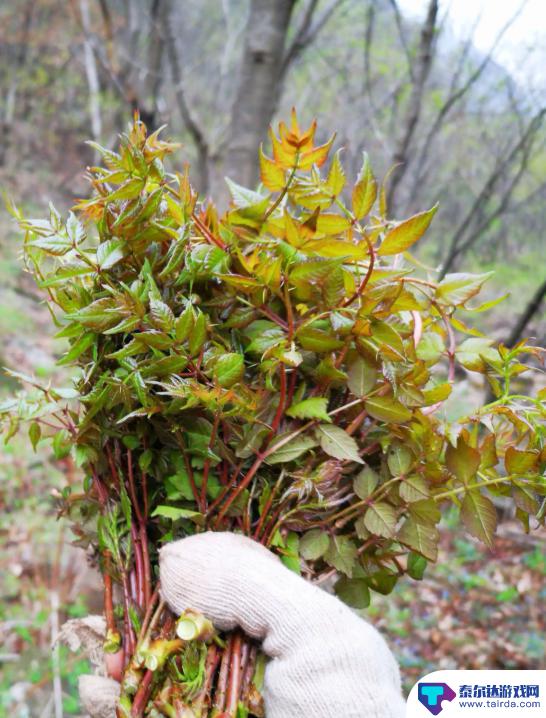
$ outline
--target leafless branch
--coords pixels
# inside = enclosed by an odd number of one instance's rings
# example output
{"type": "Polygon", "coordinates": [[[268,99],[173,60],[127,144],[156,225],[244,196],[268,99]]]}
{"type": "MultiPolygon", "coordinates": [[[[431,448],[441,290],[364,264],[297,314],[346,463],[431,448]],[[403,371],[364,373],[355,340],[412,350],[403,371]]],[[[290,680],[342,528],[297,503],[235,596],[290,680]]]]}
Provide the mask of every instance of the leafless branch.
{"type": "Polygon", "coordinates": [[[285,75],[293,62],[303,51],[313,43],[318,35],[337,9],[347,1],[345,0],[333,0],[317,18],[313,21],[318,4],[318,0],[309,0],[308,4],[306,8],[299,28],[296,32],[294,38],[285,53],[282,63],[281,76],[285,75]]]}

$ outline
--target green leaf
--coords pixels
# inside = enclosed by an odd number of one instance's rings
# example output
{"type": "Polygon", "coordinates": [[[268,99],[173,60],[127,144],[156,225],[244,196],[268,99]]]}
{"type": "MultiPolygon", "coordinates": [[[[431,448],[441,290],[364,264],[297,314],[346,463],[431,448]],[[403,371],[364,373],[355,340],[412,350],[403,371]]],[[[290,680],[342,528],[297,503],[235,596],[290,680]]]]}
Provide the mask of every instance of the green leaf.
{"type": "Polygon", "coordinates": [[[436,297],[443,303],[456,306],[461,305],[480,292],[482,285],[493,275],[493,271],[487,273],[479,274],[457,273],[447,274],[444,278],[438,285],[436,291],[436,297]]]}
{"type": "Polygon", "coordinates": [[[199,525],[203,525],[205,517],[199,512],[193,510],[164,505],[158,505],[151,514],[152,518],[157,516],[170,519],[174,521],[181,519],[187,519],[199,525]]]}
{"type": "Polygon", "coordinates": [[[326,182],[329,191],[333,197],[337,197],[344,188],[346,180],[344,170],[340,160],[340,155],[343,149],[339,149],[335,154],[332,161],[326,182]]]}
{"type": "Polygon", "coordinates": [[[450,444],[446,451],[446,465],[449,471],[457,477],[461,481],[465,483],[476,476],[480,463],[480,454],[478,450],[469,446],[461,435],[458,440],[456,449],[450,444]]]}
{"type": "Polygon", "coordinates": [[[377,251],[378,255],[383,256],[398,254],[407,250],[420,239],[428,228],[438,208],[437,204],[429,210],[419,213],[400,223],[387,233],[381,245],[377,251]]]}
{"type": "Polygon", "coordinates": [[[335,583],[334,590],[337,596],[347,605],[357,609],[363,609],[370,605],[370,591],[365,579],[359,578],[350,578],[342,577],[335,583]]]}
{"type": "Polygon", "coordinates": [[[428,487],[424,478],[418,475],[412,475],[403,479],[399,486],[399,493],[401,498],[408,503],[411,503],[429,498],[430,492],[428,487]]]}
{"type": "Polygon", "coordinates": [[[361,357],[358,357],[350,366],[348,370],[348,387],[353,394],[358,397],[365,397],[374,389],[377,378],[377,370],[361,357]]]}
{"type": "Polygon", "coordinates": [[[382,536],[386,538],[394,538],[397,521],[397,515],[393,506],[385,502],[380,501],[370,505],[367,510],[364,516],[364,524],[371,533],[378,536],[382,536]]]}
{"type": "Polygon", "coordinates": [[[28,433],[34,452],[36,449],[39,441],[41,437],[41,425],[36,421],[34,421],[30,424],[28,433]]]}
{"type": "Polygon", "coordinates": [[[216,381],[224,388],[228,388],[241,381],[244,375],[245,368],[244,363],[244,359],[242,355],[237,353],[229,353],[220,357],[214,366],[214,376],[216,381]]]}
{"type": "Polygon", "coordinates": [[[398,575],[383,569],[375,572],[367,578],[368,585],[375,591],[383,595],[387,595],[391,593],[397,583],[398,575]]]}
{"type": "Polygon", "coordinates": [[[388,466],[392,476],[399,476],[407,474],[414,462],[414,457],[412,451],[407,447],[400,443],[396,442],[391,445],[387,459],[388,466]]]}
{"type": "Polygon", "coordinates": [[[226,177],[225,180],[236,207],[243,208],[249,207],[261,203],[264,199],[264,195],[249,189],[240,185],[226,177]]]}
{"type": "Polygon", "coordinates": [[[398,424],[407,422],[412,418],[413,414],[411,410],[392,397],[386,396],[377,396],[369,399],[365,402],[365,407],[367,411],[373,418],[390,423],[398,424]]]}
{"type": "Polygon", "coordinates": [[[417,522],[427,524],[437,524],[441,518],[441,513],[436,502],[432,499],[426,499],[411,503],[408,508],[409,513],[417,522]]]}
{"type": "MultiPolygon", "coordinates": [[[[317,445],[317,441],[311,437],[307,436],[296,436],[295,438],[271,453],[266,459],[266,463],[271,464],[284,463],[292,461],[298,458],[317,445]]],[[[283,435],[277,437],[276,445],[280,442],[283,438],[283,435]]]]}
{"type": "Polygon", "coordinates": [[[96,334],[88,332],[84,334],[72,345],[67,353],[61,359],[57,361],[57,365],[61,366],[69,364],[75,361],[95,343],[96,339],[96,334]]]}
{"type": "Polygon", "coordinates": [[[316,560],[324,556],[329,546],[329,534],[321,529],[312,529],[304,534],[301,539],[299,548],[301,556],[306,560],[316,560]]]}
{"type": "Polygon", "coordinates": [[[305,327],[297,332],[297,337],[304,350],[320,353],[333,351],[344,346],[344,342],[331,334],[321,330],[309,327],[305,327]]]}
{"type": "Polygon", "coordinates": [[[368,214],[373,206],[377,196],[377,183],[372,172],[368,156],[365,152],[364,155],[363,164],[352,193],[352,206],[355,217],[359,220],[368,214]]]}
{"type": "Polygon", "coordinates": [[[173,328],[174,322],[174,316],[170,307],[162,301],[151,296],[150,297],[150,308],[153,326],[163,331],[168,332],[173,328]]]}
{"type": "Polygon", "coordinates": [[[78,266],[66,266],[56,271],[55,274],[49,276],[44,280],[39,281],[38,283],[41,288],[48,288],[65,282],[66,280],[95,273],[95,269],[86,265],[80,265],[78,266]]]}
{"type": "Polygon", "coordinates": [[[366,465],[357,475],[354,480],[353,484],[355,492],[360,499],[365,500],[373,493],[379,482],[379,476],[373,469],[366,465]]]}
{"type": "Polygon", "coordinates": [[[444,341],[439,334],[431,332],[426,332],[422,336],[416,349],[417,357],[422,360],[428,362],[436,363],[445,351],[444,341]]]}
{"type": "Polygon", "coordinates": [[[175,333],[176,339],[179,343],[183,343],[189,336],[194,323],[194,312],[191,304],[190,303],[175,321],[175,333]]]}
{"type": "Polygon", "coordinates": [[[526,474],[535,470],[539,457],[538,452],[519,450],[511,446],[506,450],[505,459],[505,464],[508,474],[512,474],[516,475],[521,474],[526,474]]]}
{"type": "Polygon", "coordinates": [[[189,338],[189,350],[192,357],[199,353],[205,341],[207,334],[207,324],[206,317],[203,313],[199,313],[196,320],[192,331],[189,338]]]}
{"type": "Polygon", "coordinates": [[[404,522],[399,532],[397,537],[400,542],[417,552],[427,559],[434,562],[437,560],[439,535],[438,529],[431,523],[424,523],[417,521],[415,517],[410,515],[404,522]]]}
{"type": "Polygon", "coordinates": [[[422,580],[427,566],[427,559],[418,553],[412,551],[408,554],[407,561],[407,572],[410,577],[416,580],[422,580]]]}
{"type": "Polygon", "coordinates": [[[97,263],[101,271],[111,268],[120,261],[124,257],[123,242],[117,239],[112,239],[100,244],[97,249],[97,263]]]}
{"type": "Polygon", "coordinates": [[[286,538],[285,547],[280,549],[281,559],[282,563],[288,568],[299,575],[301,574],[301,570],[299,554],[299,544],[300,540],[298,534],[290,530],[286,538]]]}
{"type": "Polygon", "coordinates": [[[327,413],[328,399],[324,397],[313,397],[304,400],[292,405],[286,412],[287,415],[294,418],[303,419],[320,419],[331,423],[331,419],[327,413]]]}
{"type": "Polygon", "coordinates": [[[345,535],[331,537],[328,549],[324,556],[326,562],[337,570],[351,578],[357,559],[358,553],[357,548],[353,541],[345,535]]]}
{"type": "Polygon", "coordinates": [[[322,424],[317,427],[317,433],[322,449],[329,455],[342,460],[348,460],[363,463],[358,452],[358,446],[353,437],[348,434],[345,430],[337,426],[328,424],[322,424]]]}
{"type": "Polygon", "coordinates": [[[72,244],[67,238],[57,235],[53,235],[45,237],[39,237],[29,242],[27,246],[40,249],[50,255],[57,256],[62,256],[72,249],[72,244]]]}
{"type": "Polygon", "coordinates": [[[497,512],[491,500],[483,495],[477,488],[466,492],[461,505],[461,517],[466,527],[471,534],[486,544],[489,548],[493,548],[493,536],[496,529],[497,521],[497,512]]]}

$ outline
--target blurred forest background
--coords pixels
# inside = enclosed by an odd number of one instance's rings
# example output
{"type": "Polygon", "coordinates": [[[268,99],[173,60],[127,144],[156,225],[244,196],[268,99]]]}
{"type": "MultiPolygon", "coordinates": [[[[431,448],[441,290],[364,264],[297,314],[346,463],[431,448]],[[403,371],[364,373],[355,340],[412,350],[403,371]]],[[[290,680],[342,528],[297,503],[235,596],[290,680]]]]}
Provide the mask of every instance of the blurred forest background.
{"type": "MultiPolygon", "coordinates": [[[[224,208],[228,202],[224,175],[248,186],[258,182],[258,150],[270,123],[287,116],[294,105],[304,123],[316,117],[325,139],[334,129],[349,170],[356,176],[365,150],[378,177],[391,170],[388,186],[389,215],[401,219],[440,202],[440,209],[417,254],[419,261],[440,275],[458,271],[496,271],[488,286],[489,297],[510,294],[494,311],[468,319],[509,345],[528,335],[546,344],[544,233],[546,225],[546,24],[516,52],[509,69],[498,59],[527,4],[509,0],[496,4],[511,10],[485,50],[474,41],[480,19],[477,11],[463,32],[453,26],[448,2],[373,0],[12,0],[0,4],[0,186],[28,215],[43,216],[49,199],[63,212],[88,191],[83,170],[97,159],[86,138],[112,148],[135,109],[152,129],[166,123],[168,136],[184,143],[176,161],[190,162],[193,185],[224,208]]],[[[67,528],[55,520],[55,497],[66,483],[78,484],[79,476],[68,459],[55,463],[43,450],[33,454],[27,439],[15,437],[0,456],[0,715],[45,717],[79,713],[76,691],[77,675],[88,668],[86,660],[56,647],[51,655],[51,641],[64,618],[100,610],[98,584],[67,528]]],[[[538,608],[546,596],[544,535],[522,535],[507,515],[492,553],[450,531],[449,519],[444,525],[443,556],[420,584],[405,584],[366,612],[387,634],[401,663],[407,689],[422,674],[440,668],[544,668],[544,617],[538,608]]],[[[53,324],[18,261],[18,237],[5,211],[0,211],[0,364],[55,381],[60,375],[53,362],[63,347],[51,339],[53,324]]],[[[456,400],[466,404],[484,390],[467,379],[456,400]]],[[[0,400],[17,388],[8,376],[0,376],[0,400]]]]}

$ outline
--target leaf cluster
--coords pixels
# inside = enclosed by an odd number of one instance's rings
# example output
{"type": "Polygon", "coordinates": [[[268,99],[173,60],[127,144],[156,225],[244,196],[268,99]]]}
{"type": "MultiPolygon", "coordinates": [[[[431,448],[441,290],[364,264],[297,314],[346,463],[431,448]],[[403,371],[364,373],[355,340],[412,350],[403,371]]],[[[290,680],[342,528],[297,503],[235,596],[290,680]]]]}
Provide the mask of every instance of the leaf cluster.
{"type": "MultiPolygon", "coordinates": [[[[294,113],[291,123],[270,134],[272,157],[260,151],[261,184],[256,192],[228,180],[233,203],[223,216],[193,191],[187,173],[167,173],[163,160],[176,147],[149,133],[137,118],[115,152],[97,146],[105,166],[89,168],[92,196],[78,203],[65,222],[53,207],[47,220],[30,220],[13,210],[24,235],[25,262],[45,295],[68,349],[58,363],[78,369],[71,395],[38,386],[39,401],[21,397],[3,408],[9,435],[21,419],[29,419],[32,443],[51,437],[58,453],[72,448],[86,475],[85,492],[79,497],[65,496],[65,510],[74,516],[84,506],[88,518],[100,513],[104,544],[106,506],[120,505],[115,522],[130,536],[132,521],[146,524],[150,537],[160,542],[205,529],[239,530],[274,548],[289,566],[315,576],[337,571],[339,595],[353,605],[366,606],[370,590],[388,593],[403,573],[421,579],[427,562],[437,560],[438,526],[443,508],[455,503],[467,530],[490,546],[496,523],[495,496],[510,497],[526,530],[533,516],[544,522],[544,393],[535,399],[512,393],[512,380],[528,369],[524,357],[539,351],[522,343],[508,350],[472,329],[460,317],[493,305],[469,306],[489,275],[450,274],[439,283],[422,271],[409,252],[431,225],[437,207],[397,222],[387,216],[385,187],[378,184],[366,155],[355,183],[349,183],[338,151],[328,162],[334,140],[315,145],[315,124],[302,131],[294,113]],[[496,400],[465,417],[449,422],[442,407],[450,395],[458,367],[485,375],[496,400]]],[[[117,540],[120,570],[129,571],[133,557],[117,540]]]]}

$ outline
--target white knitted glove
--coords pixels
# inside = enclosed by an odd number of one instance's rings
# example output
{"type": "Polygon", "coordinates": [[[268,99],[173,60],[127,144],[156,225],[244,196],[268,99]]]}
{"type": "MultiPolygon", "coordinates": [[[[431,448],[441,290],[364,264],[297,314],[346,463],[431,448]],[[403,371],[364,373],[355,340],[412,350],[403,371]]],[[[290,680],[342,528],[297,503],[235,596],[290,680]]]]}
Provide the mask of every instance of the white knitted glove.
{"type": "MultiPolygon", "coordinates": [[[[284,566],[279,559],[258,543],[237,534],[209,532],[192,536],[167,545],[160,552],[160,578],[163,597],[177,615],[189,607],[203,612],[219,629],[230,630],[239,626],[250,636],[261,641],[264,652],[271,658],[265,670],[264,697],[267,718],[402,718],[405,714],[405,704],[401,694],[398,665],[385,642],[376,629],[360,618],[336,598],[301,578],[284,566]]],[[[93,718],[113,718],[115,698],[120,686],[110,679],[87,676],[80,679],[80,693],[83,706],[93,718]]]]}
{"type": "Polygon", "coordinates": [[[279,559],[259,544],[241,535],[209,532],[195,535],[167,545],[160,551],[160,575],[163,597],[178,615],[189,607],[202,611],[220,629],[229,630],[239,626],[250,636],[261,641],[263,650],[272,660],[267,663],[264,682],[265,718],[402,718],[405,714],[405,704],[402,698],[398,665],[385,642],[376,629],[360,618],[336,598],[301,578],[284,566],[279,559]]]}

